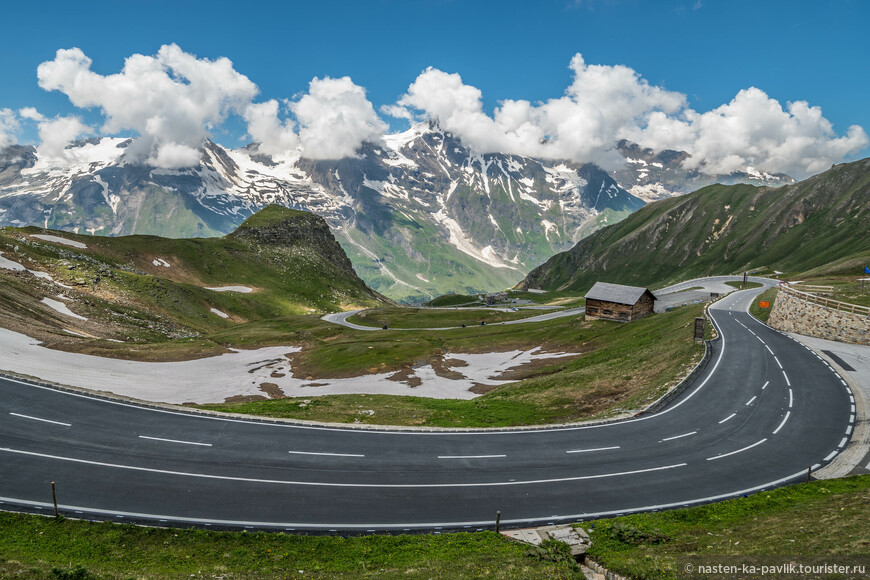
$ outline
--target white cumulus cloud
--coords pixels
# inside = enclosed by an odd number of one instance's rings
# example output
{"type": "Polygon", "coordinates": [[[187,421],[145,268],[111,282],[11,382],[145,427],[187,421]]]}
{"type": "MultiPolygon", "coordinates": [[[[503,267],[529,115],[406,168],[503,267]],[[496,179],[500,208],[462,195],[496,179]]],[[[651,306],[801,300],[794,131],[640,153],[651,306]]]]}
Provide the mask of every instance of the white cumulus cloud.
{"type": "Polygon", "coordinates": [[[15,114],[11,109],[5,108],[0,108],[0,150],[16,142],[16,135],[19,128],[19,124],[15,114]]]}
{"type": "Polygon", "coordinates": [[[91,133],[91,128],[85,124],[77,117],[60,117],[50,120],[42,120],[38,125],[38,131],[40,143],[36,150],[40,159],[51,160],[62,160],[67,159],[66,146],[75,139],[91,133]]]}
{"type": "Polygon", "coordinates": [[[279,102],[273,99],[268,101],[249,105],[245,111],[244,116],[247,123],[247,130],[252,139],[260,143],[260,150],[266,153],[276,155],[291,152],[299,146],[299,138],[294,129],[292,120],[279,120],[279,102]]]}
{"type": "Polygon", "coordinates": [[[316,77],[309,83],[309,91],[297,101],[291,102],[289,106],[300,126],[299,137],[305,156],[314,159],[337,159],[354,155],[364,141],[380,141],[388,126],[376,113],[372,104],[367,100],[364,88],[353,83],[349,77],[333,78],[326,77],[321,79],[316,77]]]}
{"type": "Polygon", "coordinates": [[[197,164],[199,156],[193,154],[210,134],[210,130],[222,124],[230,113],[242,114],[258,91],[255,84],[234,69],[231,61],[225,58],[211,60],[198,58],[181,50],[176,44],[161,46],[156,56],[135,54],[127,58],[119,74],[101,75],[90,70],[92,62],[79,48],[58,50],[54,59],[40,64],[37,70],[39,85],[46,90],[57,90],[67,95],[74,106],[82,108],[100,108],[106,119],[101,131],[110,134],[128,130],[136,131],[141,136],[127,149],[132,161],[143,161],[159,167],[177,168],[197,164]]]}
{"type": "Polygon", "coordinates": [[[609,169],[623,162],[614,145],[625,138],[656,150],[675,149],[688,151],[692,156],[685,165],[710,174],[727,173],[752,167],[774,172],[784,172],[801,179],[862,150],[870,142],[861,126],[851,126],[845,136],[838,137],[820,109],[800,100],[783,106],[755,87],[740,91],[731,102],[701,114],[688,106],[686,95],[648,84],[635,70],[625,66],[590,65],[577,53],[569,63],[574,78],[561,97],[537,103],[521,100],[503,100],[490,117],[483,109],[481,90],[464,83],[459,75],[429,68],[422,72],[395,105],[381,108],[384,113],[399,118],[428,118],[437,120],[442,128],[455,134],[469,147],[479,152],[505,152],[537,157],[597,163],[609,169]]]}

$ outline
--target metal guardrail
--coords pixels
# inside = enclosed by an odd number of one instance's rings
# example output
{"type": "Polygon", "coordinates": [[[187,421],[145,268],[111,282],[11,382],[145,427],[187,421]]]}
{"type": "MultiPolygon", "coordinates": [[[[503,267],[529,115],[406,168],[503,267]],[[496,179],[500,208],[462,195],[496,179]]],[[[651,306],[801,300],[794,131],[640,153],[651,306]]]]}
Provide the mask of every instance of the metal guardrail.
{"type": "Polygon", "coordinates": [[[847,303],[805,292],[797,290],[786,283],[782,283],[779,287],[780,291],[790,294],[800,299],[832,309],[870,317],[870,307],[868,307],[847,303]]]}

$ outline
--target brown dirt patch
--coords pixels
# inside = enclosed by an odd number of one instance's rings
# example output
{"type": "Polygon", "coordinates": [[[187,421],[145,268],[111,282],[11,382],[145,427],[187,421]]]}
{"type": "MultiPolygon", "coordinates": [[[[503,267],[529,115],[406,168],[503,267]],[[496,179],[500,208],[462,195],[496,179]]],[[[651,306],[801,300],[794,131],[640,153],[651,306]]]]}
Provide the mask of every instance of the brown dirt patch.
{"type": "Polygon", "coordinates": [[[249,402],[269,400],[266,396],[257,395],[235,395],[237,396],[227,397],[224,402],[227,403],[236,403],[249,402]]]}
{"type": "Polygon", "coordinates": [[[261,391],[265,392],[268,396],[272,399],[286,398],[286,394],[282,391],[278,385],[274,383],[261,383],[259,387],[261,391]]]}
{"type": "Polygon", "coordinates": [[[416,387],[422,385],[422,380],[414,374],[413,368],[405,368],[387,377],[387,380],[404,383],[411,387],[416,387]]]}

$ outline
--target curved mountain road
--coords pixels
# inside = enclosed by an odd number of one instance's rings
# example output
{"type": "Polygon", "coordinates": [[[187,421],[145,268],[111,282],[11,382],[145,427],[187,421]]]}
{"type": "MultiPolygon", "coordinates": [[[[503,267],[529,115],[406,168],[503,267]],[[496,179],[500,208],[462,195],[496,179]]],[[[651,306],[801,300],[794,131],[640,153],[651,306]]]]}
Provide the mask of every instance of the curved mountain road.
{"type": "Polygon", "coordinates": [[[710,307],[710,315],[720,332],[709,365],[693,384],[660,413],[608,424],[525,430],[457,431],[366,430],[206,416],[105,400],[8,379],[0,381],[0,508],[51,511],[50,482],[55,481],[61,511],[72,516],[166,525],[348,532],[474,529],[492,525],[499,509],[504,524],[548,523],[706,502],[805,479],[808,467],[817,469],[831,461],[847,444],[855,422],[855,402],[844,381],[827,364],[802,345],[754,320],[745,310],[756,291],[735,292],[710,307]]]}

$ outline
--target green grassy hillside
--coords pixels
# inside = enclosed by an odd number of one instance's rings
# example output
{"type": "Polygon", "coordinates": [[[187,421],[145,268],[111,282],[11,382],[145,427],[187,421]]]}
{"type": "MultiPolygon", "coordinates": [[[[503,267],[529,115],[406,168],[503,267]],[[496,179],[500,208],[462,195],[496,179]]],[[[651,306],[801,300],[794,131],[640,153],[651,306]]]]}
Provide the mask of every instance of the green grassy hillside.
{"type": "Polygon", "coordinates": [[[385,305],[388,301],[367,287],[357,275],[323,220],[312,214],[271,206],[248,219],[234,232],[222,238],[172,239],[141,235],[111,238],[32,228],[0,228],[0,251],[5,259],[18,263],[32,272],[0,268],[0,315],[5,327],[40,334],[80,335],[129,342],[158,342],[176,339],[193,339],[251,321],[385,305]],[[64,316],[45,304],[44,299],[61,302],[80,318],[64,316]],[[68,242],[38,238],[45,235],[65,238],[68,242]],[[234,291],[216,291],[208,288],[237,287],[234,291]]]}
{"type": "Polygon", "coordinates": [[[837,167],[799,183],[778,188],[761,188],[748,185],[713,185],[684,196],[649,204],[619,223],[600,230],[568,251],[555,256],[529,274],[519,287],[530,288],[586,290],[597,280],[619,283],[654,286],[703,275],[737,273],[764,267],[785,272],[800,272],[835,262],[846,264],[857,274],[861,268],[859,257],[870,253],[870,158],[837,167]]]}

